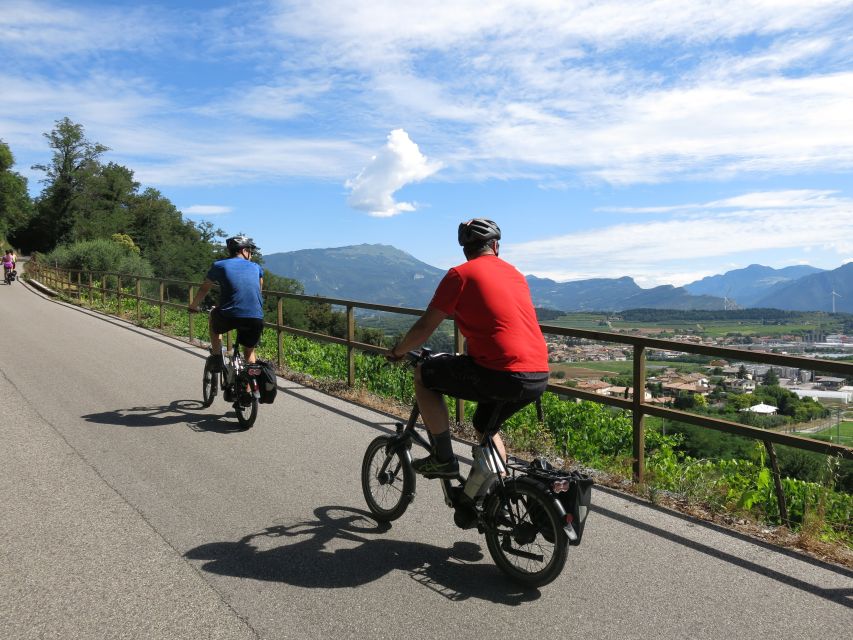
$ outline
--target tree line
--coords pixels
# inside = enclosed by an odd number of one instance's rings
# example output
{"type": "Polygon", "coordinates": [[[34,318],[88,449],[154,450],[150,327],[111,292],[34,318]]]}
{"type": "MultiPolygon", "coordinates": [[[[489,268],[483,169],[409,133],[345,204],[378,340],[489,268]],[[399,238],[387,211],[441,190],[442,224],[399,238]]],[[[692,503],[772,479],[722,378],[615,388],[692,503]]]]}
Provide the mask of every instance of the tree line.
{"type": "MultiPolygon", "coordinates": [[[[4,247],[15,247],[19,253],[63,268],[113,272],[194,282],[200,281],[213,261],[228,256],[223,242],[226,237],[241,232],[228,233],[210,223],[187,220],[170,200],[153,187],[142,188],[130,168],[102,159],[109,148],[87,138],[83,126],[66,117],[56,121],[53,130],[43,134],[51,151],[50,161],[31,167],[43,174],[41,193],[31,198],[26,177],[14,170],[15,160],[10,146],[0,139],[0,240],[4,247]]],[[[345,316],[325,304],[286,300],[284,304],[285,321],[289,326],[342,336],[346,327],[345,316]]],[[[265,290],[304,294],[302,283],[267,272],[264,277],[265,290]]],[[[362,341],[379,344],[383,336],[376,329],[363,329],[358,337],[362,341]]],[[[277,316],[275,299],[266,299],[266,312],[271,321],[277,316]]],[[[263,264],[260,252],[254,259],[263,264]]]]}

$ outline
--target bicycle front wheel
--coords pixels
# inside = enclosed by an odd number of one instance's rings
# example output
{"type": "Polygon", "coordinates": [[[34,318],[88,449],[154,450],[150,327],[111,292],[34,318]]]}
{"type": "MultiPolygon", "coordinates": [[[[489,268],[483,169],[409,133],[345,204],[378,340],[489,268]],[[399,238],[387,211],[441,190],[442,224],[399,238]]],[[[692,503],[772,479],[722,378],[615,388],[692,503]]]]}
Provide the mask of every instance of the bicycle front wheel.
{"type": "Polygon", "coordinates": [[[203,372],[203,407],[210,407],[218,392],[218,386],[219,374],[214,370],[214,366],[209,357],[208,359],[203,372]]]}
{"type": "Polygon", "coordinates": [[[399,449],[386,450],[392,438],[385,436],[379,436],[370,443],[364,455],[361,473],[362,489],[368,506],[375,519],[382,522],[389,522],[402,516],[414,496],[415,484],[415,475],[411,465],[399,449]]]}
{"type": "Polygon", "coordinates": [[[512,579],[529,587],[539,587],[550,583],[561,573],[566,561],[568,550],[568,542],[561,518],[550,495],[538,486],[521,482],[508,481],[502,495],[494,494],[486,506],[486,519],[490,524],[485,533],[489,552],[498,567],[512,579]]]}

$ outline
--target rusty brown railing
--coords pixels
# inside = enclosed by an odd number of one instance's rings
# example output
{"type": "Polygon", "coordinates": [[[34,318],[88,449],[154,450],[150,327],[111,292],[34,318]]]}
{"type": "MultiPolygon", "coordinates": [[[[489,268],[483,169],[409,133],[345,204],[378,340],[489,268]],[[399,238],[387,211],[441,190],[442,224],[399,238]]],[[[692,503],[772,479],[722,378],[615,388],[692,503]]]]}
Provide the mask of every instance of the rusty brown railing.
{"type": "MultiPolygon", "coordinates": [[[[633,351],[633,396],[629,398],[606,396],[557,384],[548,384],[549,391],[562,396],[605,404],[631,412],[633,424],[633,478],[641,484],[645,476],[645,416],[653,416],[716,430],[761,441],[768,451],[780,500],[780,514],[785,512],[774,446],[783,445],[827,455],[853,459],[853,447],[749,426],[725,420],[645,403],[646,352],[650,350],[665,350],[749,362],[798,368],[853,377],[853,362],[829,360],[612,333],[540,324],[544,334],[629,345],[633,351]]],[[[277,332],[277,358],[279,367],[283,364],[283,335],[288,334],[344,345],[347,350],[347,384],[355,385],[355,350],[385,353],[385,348],[356,341],[355,309],[361,309],[416,316],[420,316],[424,310],[364,302],[265,290],[264,296],[276,298],[277,317],[275,323],[265,322],[265,327],[277,332]],[[283,302],[287,299],[328,304],[344,308],[346,315],[346,337],[337,337],[286,326],[283,315],[283,302]]],[[[99,291],[103,299],[110,295],[116,299],[119,309],[122,297],[136,300],[137,323],[142,301],[159,306],[162,330],[164,308],[187,309],[187,302],[193,298],[199,284],[105,272],[92,272],[63,269],[33,263],[28,265],[27,276],[64,295],[82,300],[84,293],[91,299],[94,291],[99,291]],[[165,293],[177,289],[186,291],[186,301],[173,302],[165,293]],[[148,290],[159,292],[156,298],[142,296],[142,283],[148,283],[148,290]]],[[[462,340],[458,328],[454,331],[456,352],[462,351],[462,340]]],[[[457,402],[456,421],[462,421],[462,402],[457,402]]],[[[190,341],[194,341],[193,325],[190,321],[190,341]]]]}

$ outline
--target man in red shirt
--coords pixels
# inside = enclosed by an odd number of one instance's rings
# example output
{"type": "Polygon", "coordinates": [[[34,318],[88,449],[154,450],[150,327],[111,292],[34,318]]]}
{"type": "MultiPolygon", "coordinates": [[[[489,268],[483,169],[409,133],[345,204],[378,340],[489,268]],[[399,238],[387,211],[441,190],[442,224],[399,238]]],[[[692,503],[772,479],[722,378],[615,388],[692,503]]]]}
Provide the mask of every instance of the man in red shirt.
{"type": "MultiPolygon", "coordinates": [[[[499,226],[490,220],[479,218],[459,224],[458,239],[467,261],[449,270],[439,285],[425,313],[390,352],[389,359],[401,359],[407,351],[421,347],[445,318],[453,317],[467,341],[467,355],[443,355],[432,358],[417,367],[415,374],[415,392],[423,420],[433,437],[434,451],[430,456],[413,461],[415,471],[429,477],[457,477],[458,463],[452,451],[448,411],[443,399],[444,394],[478,402],[473,423],[482,440],[497,405],[502,404],[495,429],[510,416],[543,395],[548,379],[548,352],[536,316],[526,280],[518,270],[498,257],[501,234],[499,226]]],[[[495,434],[495,442],[502,456],[506,456],[500,436],[495,434]]]]}

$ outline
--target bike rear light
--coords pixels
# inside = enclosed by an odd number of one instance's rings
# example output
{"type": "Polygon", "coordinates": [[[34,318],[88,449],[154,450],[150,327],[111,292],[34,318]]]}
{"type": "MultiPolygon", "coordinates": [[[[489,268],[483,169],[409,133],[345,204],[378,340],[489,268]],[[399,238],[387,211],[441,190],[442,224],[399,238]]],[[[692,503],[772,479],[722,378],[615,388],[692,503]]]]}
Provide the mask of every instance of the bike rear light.
{"type": "Polygon", "coordinates": [[[565,517],[566,524],[572,525],[574,519],[572,514],[571,513],[567,513],[565,517]]]}
{"type": "Polygon", "coordinates": [[[562,480],[557,480],[552,483],[552,491],[555,493],[559,493],[568,491],[570,484],[569,480],[565,479],[560,479],[562,480]]]}

